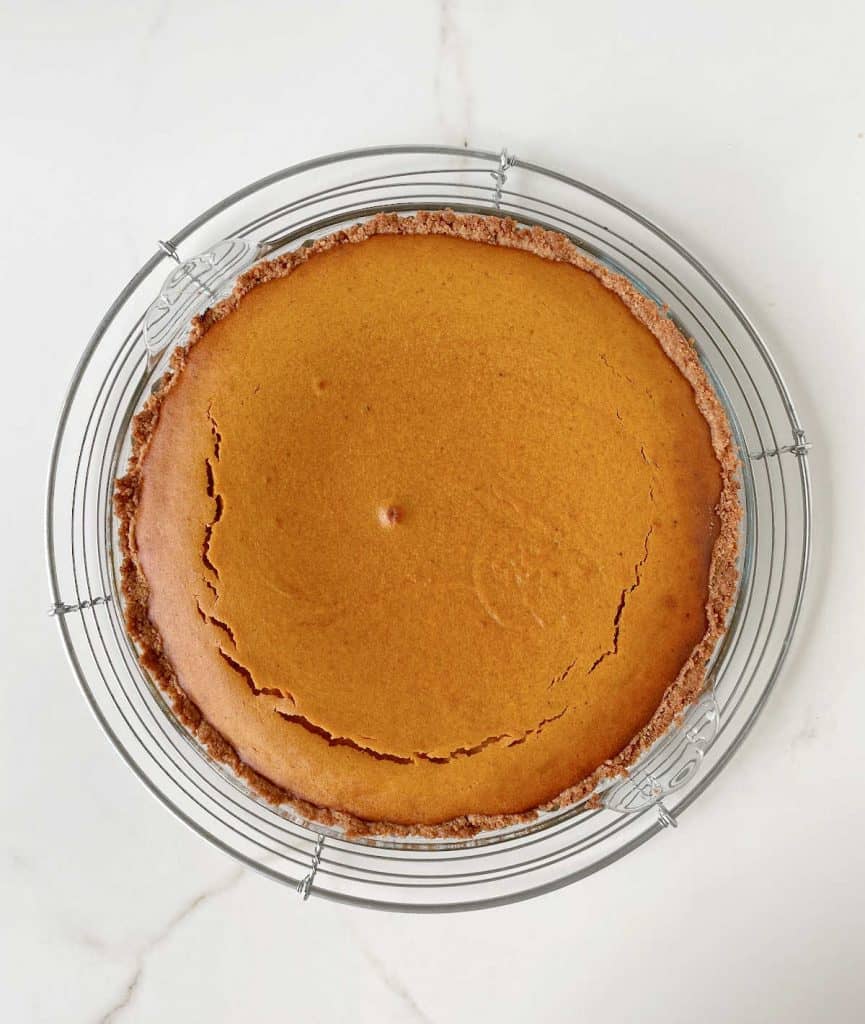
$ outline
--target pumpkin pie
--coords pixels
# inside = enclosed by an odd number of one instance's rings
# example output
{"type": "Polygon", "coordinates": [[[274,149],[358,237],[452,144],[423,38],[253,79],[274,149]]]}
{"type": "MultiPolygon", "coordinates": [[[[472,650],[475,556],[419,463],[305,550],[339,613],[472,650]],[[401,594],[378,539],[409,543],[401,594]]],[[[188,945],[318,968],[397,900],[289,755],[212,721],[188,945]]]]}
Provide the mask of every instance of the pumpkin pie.
{"type": "Polygon", "coordinates": [[[126,621],[144,666],[166,692],[186,729],[269,801],[292,805],[305,817],[355,833],[460,836],[529,819],[540,809],[578,801],[633,762],[699,694],[734,597],[740,512],[736,456],[727,419],[691,344],[662,309],[558,233],[501,219],[441,211],[402,217],[385,213],[248,270],[228,297],[198,317],[161,385],[134,422],[129,472],[116,484],[126,621]]]}

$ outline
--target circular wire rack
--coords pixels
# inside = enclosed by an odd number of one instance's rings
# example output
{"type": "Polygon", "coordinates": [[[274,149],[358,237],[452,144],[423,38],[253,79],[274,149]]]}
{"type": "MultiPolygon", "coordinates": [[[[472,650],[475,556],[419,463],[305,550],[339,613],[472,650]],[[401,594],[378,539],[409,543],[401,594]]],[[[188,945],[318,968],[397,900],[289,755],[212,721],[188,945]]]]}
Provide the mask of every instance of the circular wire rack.
{"type": "Polygon", "coordinates": [[[367,907],[420,911],[462,910],[502,904],[554,889],[600,869],[672,825],[728,762],[763,708],[791,644],[806,584],[810,548],[811,508],[807,440],[779,371],[755,328],[724,287],[682,246],[646,218],[584,183],[502,153],[428,146],[398,146],[339,153],[279,171],[225,198],[164,242],[127,285],[102,319],[79,362],[63,407],[50,462],[45,532],[53,608],[71,663],[94,714],[125,760],[150,790],[196,832],[248,865],[295,888],[302,899],[314,894],[367,907]],[[111,504],[113,484],[129,453],[129,425],[195,314],[229,291],[236,276],[251,263],[385,210],[403,213],[440,208],[502,215],[562,232],[591,256],[626,276],[673,318],[694,345],[728,412],[740,454],[744,517],[739,592],[726,637],[715,653],[705,693],[685,717],[623,777],[583,804],[544,813],[533,823],[481,834],[473,840],[355,839],[302,819],[292,810],[267,804],[206,753],[178,722],[143,669],[124,628],[117,570],[119,560],[111,504]]]}

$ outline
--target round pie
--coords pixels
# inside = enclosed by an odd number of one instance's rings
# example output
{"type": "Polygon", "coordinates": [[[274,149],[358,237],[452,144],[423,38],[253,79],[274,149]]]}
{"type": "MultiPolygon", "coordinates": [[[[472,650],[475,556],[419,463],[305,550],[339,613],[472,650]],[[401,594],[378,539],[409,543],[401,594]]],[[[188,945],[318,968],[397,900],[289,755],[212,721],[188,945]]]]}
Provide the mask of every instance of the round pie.
{"type": "Polygon", "coordinates": [[[728,422],[692,347],[663,310],[559,234],[501,219],[440,211],[407,217],[384,214],[250,269],[229,296],[199,317],[161,386],[135,421],[129,471],[116,485],[127,623],[145,666],[169,695],[184,726],[269,800],[293,804],[304,816],[354,832],[465,835],[525,819],[545,807],[577,801],[634,761],[698,695],[734,596],[739,517],[735,453],[728,422]]]}

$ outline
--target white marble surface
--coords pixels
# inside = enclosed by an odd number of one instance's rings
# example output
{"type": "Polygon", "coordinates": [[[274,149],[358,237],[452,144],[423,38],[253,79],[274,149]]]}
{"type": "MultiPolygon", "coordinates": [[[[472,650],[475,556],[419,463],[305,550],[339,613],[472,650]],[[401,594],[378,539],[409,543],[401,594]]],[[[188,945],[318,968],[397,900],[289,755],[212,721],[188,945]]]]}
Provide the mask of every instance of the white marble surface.
{"type": "Polygon", "coordinates": [[[4,398],[0,439],[4,485],[0,630],[4,655],[0,756],[0,1019],[11,1022],[362,1021],[580,1020],[853,1022],[865,1018],[863,720],[863,456],[865,169],[864,20],[860,3],[616,3],[208,3],[141,0],[135,4],[34,2],[0,7],[0,77],[4,398]],[[298,897],[234,863],[189,832],[151,798],[123,765],[84,706],[50,619],[42,550],[42,485],[56,413],[79,353],[112,297],[163,238],[222,195],[271,170],[320,153],[384,141],[468,142],[571,171],[641,208],[693,248],[737,293],[779,355],[813,442],[816,519],[815,571],[799,638],[778,689],[744,749],[681,824],[598,876],[535,902],[491,912],[431,919],[361,912],[298,897]]]}

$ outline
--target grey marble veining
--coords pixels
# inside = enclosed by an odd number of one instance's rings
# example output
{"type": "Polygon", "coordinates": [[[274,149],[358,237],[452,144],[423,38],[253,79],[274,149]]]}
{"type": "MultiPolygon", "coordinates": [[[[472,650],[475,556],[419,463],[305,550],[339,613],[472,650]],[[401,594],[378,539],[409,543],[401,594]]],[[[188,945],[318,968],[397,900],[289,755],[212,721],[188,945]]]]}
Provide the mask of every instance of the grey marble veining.
{"type": "Polygon", "coordinates": [[[143,982],[148,959],[166,943],[175,933],[176,929],[203,905],[226,893],[238,885],[243,877],[245,869],[238,867],[233,870],[221,881],[209,886],[184,903],[162,926],[135,951],[129,978],[121,995],[98,1019],[98,1024],[115,1024],[132,1003],[140,986],[143,982]]]}

